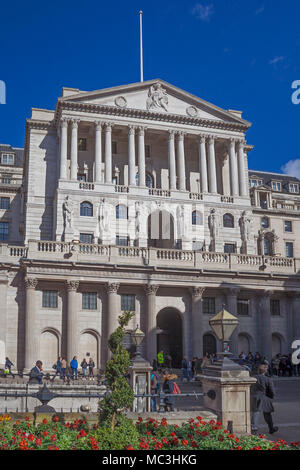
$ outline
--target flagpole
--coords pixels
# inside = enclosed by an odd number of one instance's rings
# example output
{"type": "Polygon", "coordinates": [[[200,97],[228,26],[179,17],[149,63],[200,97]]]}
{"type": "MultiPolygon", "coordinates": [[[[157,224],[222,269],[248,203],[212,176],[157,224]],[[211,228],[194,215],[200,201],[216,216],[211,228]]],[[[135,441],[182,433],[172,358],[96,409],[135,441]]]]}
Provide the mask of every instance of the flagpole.
{"type": "Polygon", "coordinates": [[[140,18],[140,81],[143,82],[143,46],[142,29],[142,18],[143,12],[141,11],[139,12],[140,18]]]}

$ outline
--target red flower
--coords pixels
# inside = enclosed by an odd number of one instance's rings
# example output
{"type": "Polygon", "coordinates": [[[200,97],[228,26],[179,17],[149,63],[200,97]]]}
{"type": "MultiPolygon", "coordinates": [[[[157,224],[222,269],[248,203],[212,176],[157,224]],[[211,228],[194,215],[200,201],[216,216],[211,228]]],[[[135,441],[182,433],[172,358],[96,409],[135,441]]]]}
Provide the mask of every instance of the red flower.
{"type": "Polygon", "coordinates": [[[29,421],[30,418],[27,416],[25,418],[26,421],[29,421]]]}
{"type": "Polygon", "coordinates": [[[181,443],[186,447],[188,445],[188,441],[186,440],[182,440],[181,443]]]}
{"type": "Polygon", "coordinates": [[[47,431],[43,431],[43,436],[46,437],[49,433],[47,431]]]}
{"type": "Polygon", "coordinates": [[[59,417],[58,416],[54,416],[53,419],[54,422],[58,422],[59,421],[59,417]]]}
{"type": "Polygon", "coordinates": [[[130,445],[125,448],[127,450],[134,450],[134,448],[130,445]]]}
{"type": "Polygon", "coordinates": [[[48,422],[48,421],[45,417],[42,422],[44,423],[42,424],[47,424],[48,422]]]}
{"type": "Polygon", "coordinates": [[[56,435],[53,434],[53,436],[52,434],[50,438],[51,440],[53,443],[56,439],[56,435]]]}
{"type": "Polygon", "coordinates": [[[37,446],[40,446],[42,443],[41,439],[36,438],[35,443],[37,446]]]}

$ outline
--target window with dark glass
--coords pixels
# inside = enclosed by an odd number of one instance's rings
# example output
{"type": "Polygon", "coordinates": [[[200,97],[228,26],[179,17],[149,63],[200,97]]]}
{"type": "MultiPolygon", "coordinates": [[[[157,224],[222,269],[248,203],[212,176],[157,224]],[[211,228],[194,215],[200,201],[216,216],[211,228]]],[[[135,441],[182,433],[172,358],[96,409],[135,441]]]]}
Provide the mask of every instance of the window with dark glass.
{"type": "Polygon", "coordinates": [[[262,228],[268,228],[269,226],[269,221],[267,217],[263,217],[262,219],[261,217],[261,224],[262,228]]]}
{"type": "Polygon", "coordinates": [[[206,297],[204,298],[203,299],[203,313],[206,314],[215,314],[215,298],[211,297],[206,297]]]}
{"type": "Polygon", "coordinates": [[[202,213],[198,211],[196,211],[196,210],[192,212],[192,225],[202,225],[203,223],[202,217],[202,213]]]}
{"type": "Polygon", "coordinates": [[[127,219],[128,217],[128,210],[127,206],[123,205],[117,205],[116,208],[116,219],[127,219]]]}
{"type": "Polygon", "coordinates": [[[1,197],[0,200],[0,209],[7,210],[11,209],[10,208],[10,198],[8,197],[1,197]]]}
{"type": "Polygon", "coordinates": [[[284,222],[285,232],[292,232],[292,222],[290,221],[285,220],[284,222]]]}
{"type": "Polygon", "coordinates": [[[123,236],[116,236],[116,245],[119,246],[129,246],[129,237],[123,236]]]}
{"type": "Polygon", "coordinates": [[[271,299],[270,302],[271,315],[280,315],[280,300],[278,299],[271,299]]]}
{"type": "Polygon", "coordinates": [[[234,228],[234,218],[230,213],[229,215],[228,213],[223,216],[223,226],[226,228],[234,228]]]}
{"type": "Polygon", "coordinates": [[[85,216],[92,217],[93,215],[93,205],[90,203],[86,201],[80,204],[80,216],[85,216]]]}
{"type": "Polygon", "coordinates": [[[13,165],[14,163],[14,156],[15,158],[14,154],[2,154],[1,163],[4,165],[13,165]]]}
{"type": "Polygon", "coordinates": [[[117,143],[116,141],[112,141],[112,154],[117,154],[117,143]]]}
{"type": "Polygon", "coordinates": [[[11,184],[11,176],[9,175],[2,175],[2,183],[5,184],[11,184]]]}
{"type": "Polygon", "coordinates": [[[238,299],[237,302],[237,311],[238,315],[249,315],[249,300],[247,299],[238,299]]]}
{"type": "Polygon", "coordinates": [[[91,244],[93,241],[93,234],[84,233],[80,233],[80,243],[87,243],[91,244]]]}
{"type": "Polygon", "coordinates": [[[81,151],[86,151],[87,149],[87,139],[85,138],[79,138],[78,141],[78,150],[81,151]]]}
{"type": "Polygon", "coordinates": [[[236,249],[236,245],[235,244],[225,243],[224,246],[224,253],[235,253],[236,249]]]}
{"type": "Polygon", "coordinates": [[[84,174],[78,174],[77,177],[77,181],[82,182],[86,182],[86,175],[84,174]]]}
{"type": "Polygon", "coordinates": [[[264,255],[270,256],[271,254],[272,256],[271,245],[271,241],[267,238],[265,236],[264,241],[264,255]]]}
{"type": "Polygon", "coordinates": [[[135,295],[129,294],[122,294],[121,297],[121,311],[129,311],[134,312],[135,310],[135,295]]]}
{"type": "Polygon", "coordinates": [[[150,145],[146,144],[145,147],[145,158],[150,158],[151,154],[150,153],[150,145]]]}
{"type": "Polygon", "coordinates": [[[0,241],[8,241],[9,235],[9,223],[5,222],[0,222],[0,241]]]}
{"type": "Polygon", "coordinates": [[[56,291],[43,291],[42,296],[42,306],[46,308],[57,308],[58,304],[58,292],[56,291]]]}
{"type": "Polygon", "coordinates": [[[91,310],[96,310],[97,308],[97,293],[95,292],[86,292],[82,293],[82,309],[91,310]]]}
{"type": "Polygon", "coordinates": [[[286,242],[285,247],[286,245],[286,257],[293,257],[293,243],[291,242],[286,242]]]}

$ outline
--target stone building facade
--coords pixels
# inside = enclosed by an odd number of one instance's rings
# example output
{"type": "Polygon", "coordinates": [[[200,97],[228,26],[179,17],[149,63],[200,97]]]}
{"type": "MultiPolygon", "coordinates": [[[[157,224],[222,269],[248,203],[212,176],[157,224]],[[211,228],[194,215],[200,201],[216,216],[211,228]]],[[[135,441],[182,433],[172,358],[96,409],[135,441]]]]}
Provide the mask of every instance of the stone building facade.
{"type": "MultiPolygon", "coordinates": [[[[231,312],[239,317],[239,325],[231,341],[234,353],[258,350],[268,357],[280,352],[289,352],[292,340],[300,337],[300,288],[299,279],[300,255],[297,240],[300,201],[299,180],[285,176],[248,170],[248,154],[253,147],[246,142],[246,133],[250,126],[240,111],[224,110],[161,80],[150,81],[89,92],[64,88],[54,111],[33,108],[26,125],[23,185],[20,194],[20,211],[11,222],[13,237],[0,245],[0,364],[7,354],[19,369],[29,369],[39,357],[49,369],[60,353],[69,360],[74,356],[93,357],[97,367],[103,367],[108,357],[107,338],[115,328],[120,311],[130,309],[136,312],[128,330],[138,325],[146,333],[142,352],[151,362],[159,348],[168,351],[178,366],[182,357],[202,356],[204,351],[215,351],[219,346],[209,326],[209,319],[225,305],[231,312]]],[[[129,332],[125,344],[131,348],[129,332]]]]}

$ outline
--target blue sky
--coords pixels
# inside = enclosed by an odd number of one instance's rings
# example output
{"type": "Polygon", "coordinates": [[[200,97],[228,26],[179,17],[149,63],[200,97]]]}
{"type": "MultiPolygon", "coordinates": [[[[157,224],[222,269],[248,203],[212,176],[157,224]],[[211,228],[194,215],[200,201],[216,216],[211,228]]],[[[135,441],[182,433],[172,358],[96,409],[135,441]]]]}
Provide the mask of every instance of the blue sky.
{"type": "Polygon", "coordinates": [[[281,1],[277,0],[227,0],[189,1],[140,0],[105,2],[100,0],[43,2],[29,0],[4,2],[1,7],[0,80],[5,81],[7,89],[6,105],[0,104],[0,142],[20,146],[24,144],[25,119],[30,116],[30,107],[54,108],[62,86],[91,90],[139,81],[139,10],[143,10],[144,48],[144,79],[161,78],[223,108],[243,110],[243,116],[254,124],[246,138],[255,148],[249,155],[249,168],[279,172],[288,161],[287,171],[300,175],[300,105],[294,105],[291,100],[293,80],[300,80],[299,54],[300,50],[300,0],[281,1]]]}

